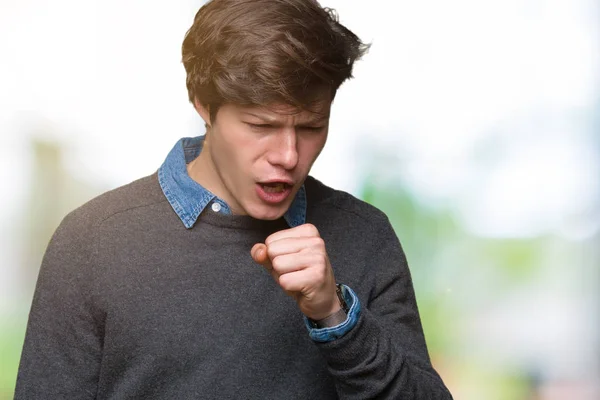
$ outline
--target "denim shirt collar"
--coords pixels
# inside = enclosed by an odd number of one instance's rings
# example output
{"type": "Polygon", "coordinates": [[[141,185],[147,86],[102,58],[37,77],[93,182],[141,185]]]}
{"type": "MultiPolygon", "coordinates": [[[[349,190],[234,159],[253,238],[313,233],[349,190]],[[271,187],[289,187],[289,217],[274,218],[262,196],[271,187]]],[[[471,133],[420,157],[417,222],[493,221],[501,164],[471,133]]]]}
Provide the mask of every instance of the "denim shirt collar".
{"type": "MultiPolygon", "coordinates": [[[[165,196],[187,229],[192,228],[205,208],[212,203],[219,203],[221,213],[231,214],[231,210],[227,204],[191,178],[188,174],[186,165],[200,155],[204,141],[204,136],[189,138],[183,138],[178,141],[168,155],[158,171],[158,177],[159,183],[165,196]]],[[[304,224],[306,219],[306,194],[304,184],[298,191],[289,209],[284,215],[284,219],[291,228],[304,224]]]]}

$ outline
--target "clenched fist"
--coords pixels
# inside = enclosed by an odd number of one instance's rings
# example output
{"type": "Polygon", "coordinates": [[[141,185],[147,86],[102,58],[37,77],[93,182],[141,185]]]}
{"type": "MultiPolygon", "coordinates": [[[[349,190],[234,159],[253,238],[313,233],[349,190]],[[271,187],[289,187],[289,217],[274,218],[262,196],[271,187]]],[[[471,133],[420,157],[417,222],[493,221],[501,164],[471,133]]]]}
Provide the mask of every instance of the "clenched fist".
{"type": "Polygon", "coordinates": [[[294,298],[303,314],[312,320],[321,320],[337,312],[341,307],[336,292],[336,283],[332,268],[326,251],[324,242],[315,226],[310,223],[280,231],[268,236],[264,243],[256,243],[251,250],[251,254],[254,261],[264,266],[287,294],[294,298]]]}

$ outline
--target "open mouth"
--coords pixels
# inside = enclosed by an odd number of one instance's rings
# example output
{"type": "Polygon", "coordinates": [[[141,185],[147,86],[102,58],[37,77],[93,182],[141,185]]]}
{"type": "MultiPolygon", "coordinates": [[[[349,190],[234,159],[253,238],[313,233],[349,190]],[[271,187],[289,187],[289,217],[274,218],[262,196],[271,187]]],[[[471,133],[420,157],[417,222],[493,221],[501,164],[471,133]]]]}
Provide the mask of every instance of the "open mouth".
{"type": "Polygon", "coordinates": [[[284,182],[270,182],[268,183],[260,183],[261,186],[265,192],[270,193],[280,193],[285,191],[292,187],[293,186],[289,184],[284,182]]]}

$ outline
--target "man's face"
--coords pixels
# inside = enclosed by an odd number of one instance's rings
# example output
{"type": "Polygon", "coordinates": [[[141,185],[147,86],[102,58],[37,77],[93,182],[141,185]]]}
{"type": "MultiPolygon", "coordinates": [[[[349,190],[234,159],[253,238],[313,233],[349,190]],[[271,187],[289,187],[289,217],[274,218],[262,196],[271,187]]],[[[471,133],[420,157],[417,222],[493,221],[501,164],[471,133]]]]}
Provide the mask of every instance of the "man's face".
{"type": "MultiPolygon", "coordinates": [[[[327,137],[331,101],[323,101],[314,108],[315,112],[294,110],[291,106],[275,105],[269,108],[255,107],[244,107],[231,104],[226,104],[219,109],[213,122],[208,130],[200,166],[198,181],[227,203],[235,214],[248,215],[258,219],[269,220],[280,218],[288,209],[325,144],[327,137]]],[[[197,109],[206,122],[210,123],[207,110],[197,105],[197,109]]]]}

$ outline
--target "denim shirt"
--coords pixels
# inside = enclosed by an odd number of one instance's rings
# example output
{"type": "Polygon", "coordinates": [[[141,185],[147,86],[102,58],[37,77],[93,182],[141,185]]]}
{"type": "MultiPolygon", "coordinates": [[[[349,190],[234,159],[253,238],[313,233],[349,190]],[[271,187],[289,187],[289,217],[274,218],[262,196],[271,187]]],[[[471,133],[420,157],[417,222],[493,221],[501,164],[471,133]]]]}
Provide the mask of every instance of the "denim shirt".
{"type": "MultiPolygon", "coordinates": [[[[192,228],[205,208],[210,205],[213,211],[225,214],[232,214],[230,207],[221,199],[192,179],[187,172],[187,164],[199,156],[204,142],[204,136],[190,138],[183,138],[178,141],[168,155],[158,171],[158,180],[164,194],[168,201],[187,229],[192,228]]],[[[312,340],[319,342],[329,342],[341,337],[355,326],[360,315],[360,303],[356,295],[349,287],[342,285],[342,294],[348,306],[349,310],[347,319],[337,326],[317,329],[312,327],[309,321],[305,316],[305,324],[312,340]]],[[[307,203],[305,187],[301,186],[290,206],[283,218],[291,228],[304,224],[306,220],[306,207],[307,203]]]]}

